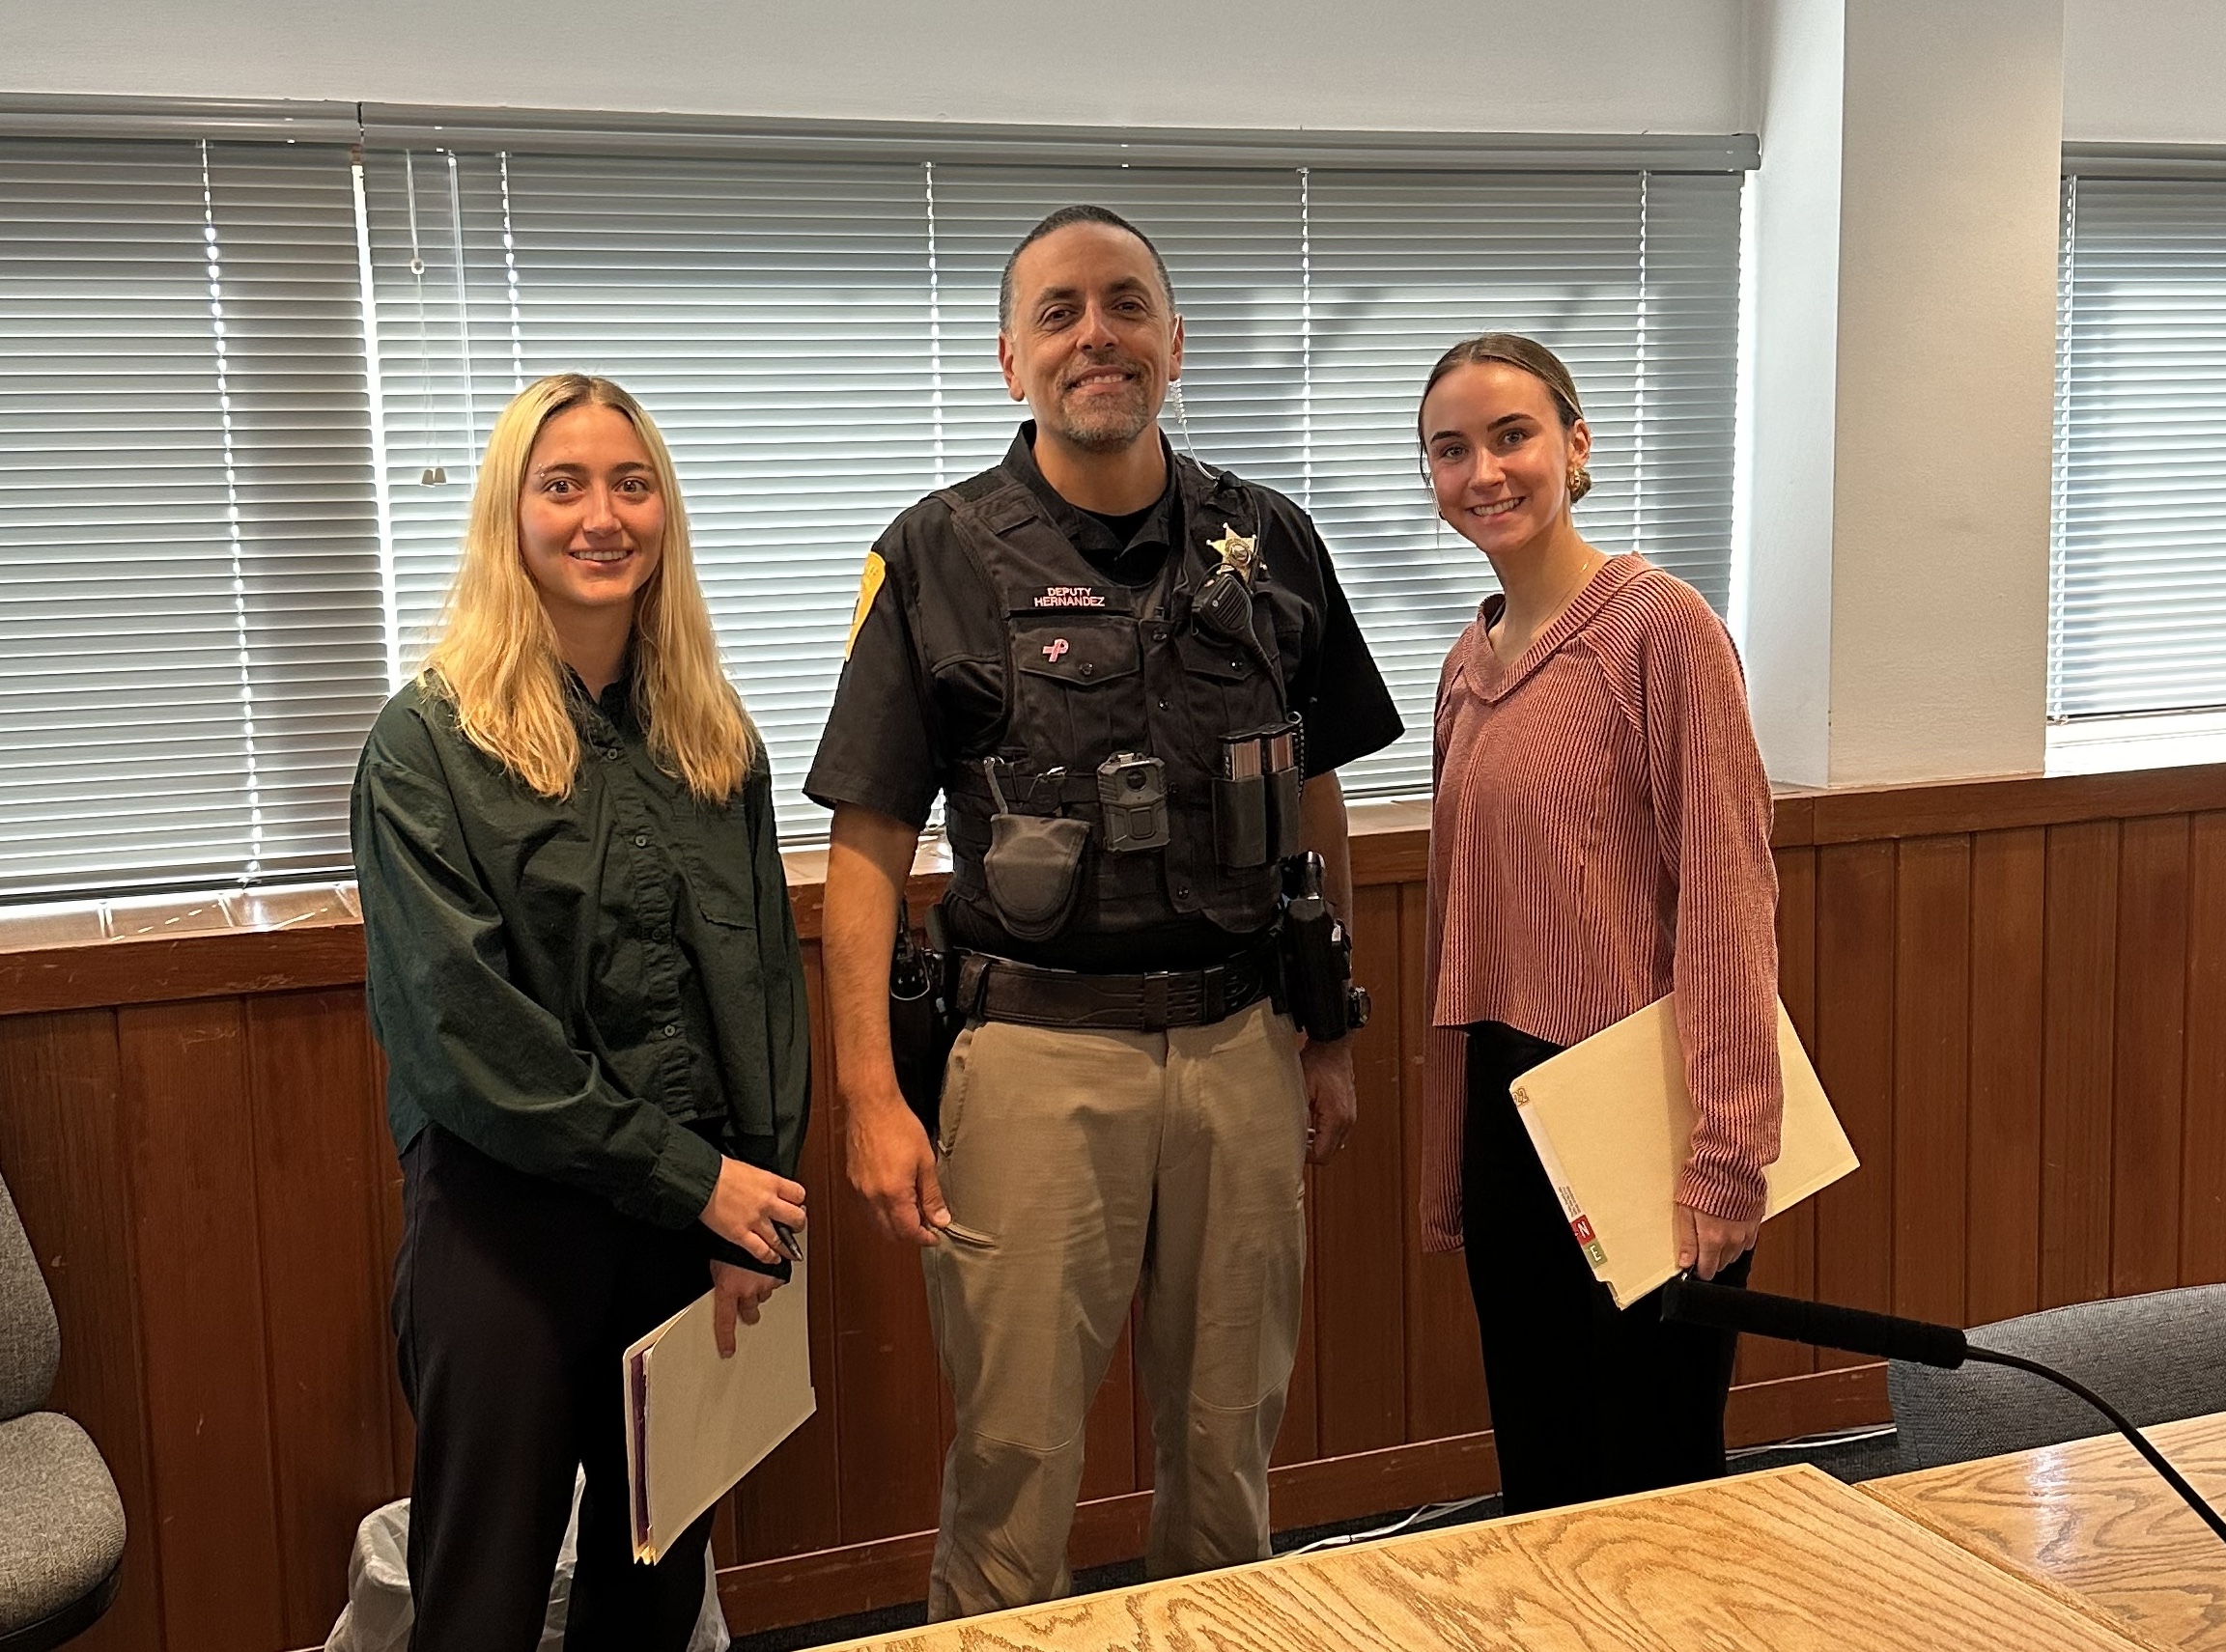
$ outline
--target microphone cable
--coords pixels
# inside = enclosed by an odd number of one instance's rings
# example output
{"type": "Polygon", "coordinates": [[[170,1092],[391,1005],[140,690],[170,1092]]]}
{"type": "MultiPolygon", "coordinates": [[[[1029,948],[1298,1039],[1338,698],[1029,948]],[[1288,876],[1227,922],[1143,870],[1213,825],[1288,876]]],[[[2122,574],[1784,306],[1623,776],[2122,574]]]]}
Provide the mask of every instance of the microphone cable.
{"type": "Polygon", "coordinates": [[[1970,1360],[1998,1365],[2043,1377],[2077,1396],[2102,1414],[2150,1465],[2209,1526],[2222,1540],[2226,1540],[2226,1520],[2193,1487],[2129,1419],[2102,1397],[2069,1376],[2032,1359],[1977,1346],[1967,1346],[1966,1357],[1970,1360]]]}
{"type": "Polygon", "coordinates": [[[1928,1322],[1704,1282],[1688,1274],[1673,1279],[1662,1289],[1662,1319],[1956,1370],[1968,1361],[1995,1364],[2042,1377],[2078,1397],[2103,1415],[2221,1540],[2226,1542],[2226,1516],[2221,1516],[2119,1410],[2082,1384],[2036,1360],[1970,1344],[1963,1330],[1928,1322]]]}

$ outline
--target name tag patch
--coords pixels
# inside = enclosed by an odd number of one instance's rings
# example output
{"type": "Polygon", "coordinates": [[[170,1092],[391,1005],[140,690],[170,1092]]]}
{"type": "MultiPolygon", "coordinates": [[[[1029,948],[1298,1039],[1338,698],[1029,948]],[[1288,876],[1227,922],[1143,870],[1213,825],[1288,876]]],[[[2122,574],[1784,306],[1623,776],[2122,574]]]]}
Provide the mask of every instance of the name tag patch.
{"type": "Polygon", "coordinates": [[[1034,606],[1040,609],[1068,608],[1104,608],[1107,604],[1106,598],[1089,587],[1052,586],[1034,600],[1034,606]]]}

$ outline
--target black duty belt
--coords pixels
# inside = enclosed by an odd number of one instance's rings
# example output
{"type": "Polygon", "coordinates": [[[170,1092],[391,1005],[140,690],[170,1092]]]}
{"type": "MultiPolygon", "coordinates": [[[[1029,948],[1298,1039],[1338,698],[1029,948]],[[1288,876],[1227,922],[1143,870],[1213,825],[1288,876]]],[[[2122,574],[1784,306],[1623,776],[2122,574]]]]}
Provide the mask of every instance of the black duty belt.
{"type": "Polygon", "coordinates": [[[1129,974],[1100,974],[1047,968],[969,951],[959,955],[958,1003],[966,1017],[1059,1028],[1156,1032],[1170,1028],[1213,1024],[1277,992],[1280,981],[1278,946],[1272,938],[1222,963],[1198,969],[1129,974]]]}

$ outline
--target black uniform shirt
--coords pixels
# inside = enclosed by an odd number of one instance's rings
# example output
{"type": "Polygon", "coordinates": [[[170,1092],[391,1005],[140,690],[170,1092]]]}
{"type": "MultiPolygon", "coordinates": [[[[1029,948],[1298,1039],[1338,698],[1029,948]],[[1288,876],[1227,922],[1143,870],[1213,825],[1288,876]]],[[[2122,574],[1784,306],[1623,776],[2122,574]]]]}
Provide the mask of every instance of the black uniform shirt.
{"type": "MultiPolygon", "coordinates": [[[[899,517],[878,542],[869,560],[844,672],[804,791],[824,806],[854,803],[922,827],[953,766],[995,750],[1002,726],[1008,620],[959,541],[946,503],[930,495],[899,517]]],[[[1285,590],[1299,594],[1308,615],[1297,658],[1285,661],[1291,709],[1304,718],[1308,771],[1325,773],[1392,743],[1403,728],[1310,518],[1287,498],[1254,485],[1263,505],[1260,555],[1285,590]]],[[[1104,519],[1066,501],[1043,477],[1032,456],[1033,423],[1023,424],[1000,467],[1033,491],[1050,520],[1090,564],[1125,585],[1147,586],[1157,575],[1182,528],[1170,453],[1168,484],[1123,546],[1104,519]]],[[[1099,969],[1185,967],[1227,954],[1233,941],[1204,919],[1193,916],[1123,952],[1091,960],[1099,969]]],[[[959,936],[961,942],[1019,957],[1035,952],[990,936],[959,936]]]]}

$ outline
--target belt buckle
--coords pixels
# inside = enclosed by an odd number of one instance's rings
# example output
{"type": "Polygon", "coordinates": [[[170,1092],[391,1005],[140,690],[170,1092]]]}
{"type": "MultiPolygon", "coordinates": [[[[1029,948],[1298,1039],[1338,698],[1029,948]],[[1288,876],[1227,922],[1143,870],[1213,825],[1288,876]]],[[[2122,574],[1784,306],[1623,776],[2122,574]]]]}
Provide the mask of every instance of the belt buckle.
{"type": "Polygon", "coordinates": [[[1169,971],[1150,971],[1143,974],[1141,981],[1140,1017],[1141,1030],[1147,1033],[1165,1032],[1169,1024],[1169,988],[1175,973],[1169,971]]]}

